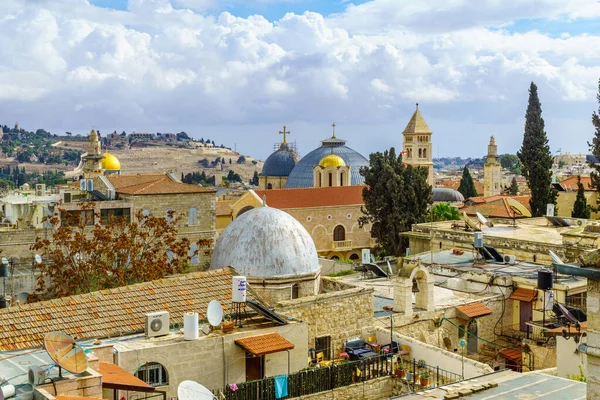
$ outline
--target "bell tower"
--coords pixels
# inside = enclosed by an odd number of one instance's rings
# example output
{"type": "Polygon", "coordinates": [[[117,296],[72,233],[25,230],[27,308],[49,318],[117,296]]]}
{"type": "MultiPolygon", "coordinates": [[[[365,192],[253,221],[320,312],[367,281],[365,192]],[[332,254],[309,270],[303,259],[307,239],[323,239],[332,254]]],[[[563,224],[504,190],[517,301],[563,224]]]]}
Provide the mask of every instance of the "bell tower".
{"type": "Polygon", "coordinates": [[[416,109],[403,132],[404,141],[403,146],[403,150],[404,154],[403,161],[414,167],[422,167],[428,169],[428,184],[433,187],[433,172],[432,149],[432,144],[431,139],[432,133],[419,110],[419,105],[417,102],[416,109]]]}
{"type": "Polygon", "coordinates": [[[497,145],[496,145],[494,136],[491,136],[488,148],[488,153],[486,163],[484,166],[484,197],[500,195],[502,191],[502,181],[501,166],[498,162],[497,145]]]}

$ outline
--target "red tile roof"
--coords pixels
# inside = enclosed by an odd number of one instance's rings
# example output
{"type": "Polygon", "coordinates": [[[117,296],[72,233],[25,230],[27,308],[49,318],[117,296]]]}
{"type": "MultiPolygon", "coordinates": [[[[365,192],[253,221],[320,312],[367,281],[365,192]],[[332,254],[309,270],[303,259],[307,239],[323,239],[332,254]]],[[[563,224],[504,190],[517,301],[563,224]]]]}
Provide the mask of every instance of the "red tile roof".
{"type": "Polygon", "coordinates": [[[247,337],[235,340],[235,343],[252,354],[259,356],[292,349],[294,348],[294,344],[290,342],[277,333],[272,333],[270,334],[247,337]]]}
{"type": "Polygon", "coordinates": [[[150,174],[128,175],[113,175],[107,175],[109,182],[114,186],[117,193],[136,195],[172,194],[215,192],[215,189],[177,182],[172,179],[166,174],[150,174]]]}
{"type": "Polygon", "coordinates": [[[366,185],[357,185],[353,186],[333,187],[311,188],[285,189],[269,190],[261,190],[255,191],[259,198],[263,198],[266,194],[266,202],[268,206],[281,209],[321,207],[331,206],[360,205],[364,204],[362,192],[366,185]]]}
{"type": "Polygon", "coordinates": [[[483,304],[479,302],[469,304],[456,307],[458,311],[468,318],[474,318],[483,316],[491,314],[493,311],[483,304]]]}
{"type": "Polygon", "coordinates": [[[527,302],[531,302],[537,298],[537,290],[533,289],[521,288],[517,288],[511,295],[509,298],[513,300],[523,301],[527,302]]]}
{"type": "Polygon", "coordinates": [[[518,361],[522,360],[522,352],[515,350],[506,349],[501,351],[500,350],[499,354],[505,357],[514,361],[518,361]]]}
{"type": "MultiPolygon", "coordinates": [[[[465,206],[461,209],[469,215],[475,216],[477,211],[486,217],[499,218],[514,218],[515,216],[507,201],[509,197],[517,201],[530,210],[530,203],[529,205],[530,196],[508,196],[496,195],[498,196],[480,197],[469,198],[465,203],[465,206]]],[[[517,215],[516,218],[524,218],[521,216],[517,215]]]]}
{"type": "Polygon", "coordinates": [[[51,331],[62,331],[79,339],[109,337],[144,329],[144,314],[164,310],[171,312],[171,322],[183,322],[184,313],[191,311],[199,312],[199,318],[204,319],[202,314],[211,300],[216,299],[222,303],[226,313],[231,301],[231,287],[232,277],[239,274],[232,268],[227,267],[219,270],[186,274],[180,276],[46,301],[21,305],[0,310],[0,351],[30,348],[42,345],[45,334],[51,331]]]}
{"type": "MultiPolygon", "coordinates": [[[[572,176],[561,181],[560,180],[560,185],[566,190],[571,191],[575,191],[578,189],[577,184],[577,180],[578,180],[577,176],[572,176]]],[[[581,176],[581,183],[583,184],[584,190],[589,191],[595,190],[591,188],[591,178],[588,176],[581,176]]]]}
{"type": "Polygon", "coordinates": [[[117,365],[109,363],[99,362],[99,367],[98,371],[102,376],[102,389],[111,389],[146,392],[151,392],[155,391],[155,388],[125,370],[117,365]]]}

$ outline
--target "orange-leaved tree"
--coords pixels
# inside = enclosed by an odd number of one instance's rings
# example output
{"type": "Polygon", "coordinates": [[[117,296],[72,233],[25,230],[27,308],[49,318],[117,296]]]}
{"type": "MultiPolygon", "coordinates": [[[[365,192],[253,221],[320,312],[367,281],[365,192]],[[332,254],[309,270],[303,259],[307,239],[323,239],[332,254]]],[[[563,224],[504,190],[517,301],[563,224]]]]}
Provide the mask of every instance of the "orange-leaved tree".
{"type": "MultiPolygon", "coordinates": [[[[53,230],[50,238],[37,237],[31,248],[43,256],[44,262],[38,266],[41,273],[38,279],[38,291],[45,297],[58,297],[115,287],[162,278],[170,274],[183,272],[194,254],[190,254],[190,241],[186,238],[177,238],[177,223],[181,216],[175,218],[175,212],[171,210],[167,218],[137,213],[131,222],[128,217],[111,217],[100,222],[100,215],[94,211],[94,203],[82,203],[79,210],[67,210],[60,208],[56,214],[46,218],[53,230]]],[[[207,248],[207,243],[198,243],[198,248],[207,248]]]]}

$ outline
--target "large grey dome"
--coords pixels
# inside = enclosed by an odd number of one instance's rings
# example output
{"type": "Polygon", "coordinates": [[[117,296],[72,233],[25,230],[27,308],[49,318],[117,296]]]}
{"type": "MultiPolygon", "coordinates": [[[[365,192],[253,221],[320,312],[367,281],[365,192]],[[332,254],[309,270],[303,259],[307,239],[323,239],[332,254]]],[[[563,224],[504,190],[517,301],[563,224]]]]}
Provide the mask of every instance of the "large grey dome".
{"type": "Polygon", "coordinates": [[[322,141],[322,145],[304,156],[296,165],[290,174],[286,183],[285,188],[305,188],[314,186],[314,175],[313,170],[315,166],[319,164],[320,160],[332,152],[336,155],[340,156],[350,168],[351,184],[356,185],[364,183],[364,178],[360,174],[360,168],[369,165],[368,160],[356,151],[346,146],[344,139],[333,138],[322,141]]]}
{"type": "Polygon", "coordinates": [[[295,166],[297,162],[297,155],[293,150],[289,148],[287,144],[282,144],[278,150],[270,155],[266,160],[263,166],[262,173],[263,176],[288,176],[295,166]]]}
{"type": "Polygon", "coordinates": [[[265,278],[283,276],[302,275],[319,271],[318,255],[313,241],[310,235],[298,221],[288,214],[278,209],[267,207],[258,207],[243,214],[228,225],[217,240],[211,261],[210,270],[231,266],[241,274],[250,277],[265,278]]]}
{"type": "Polygon", "coordinates": [[[432,188],[432,198],[434,202],[464,202],[464,197],[459,191],[448,188],[432,188]]]}

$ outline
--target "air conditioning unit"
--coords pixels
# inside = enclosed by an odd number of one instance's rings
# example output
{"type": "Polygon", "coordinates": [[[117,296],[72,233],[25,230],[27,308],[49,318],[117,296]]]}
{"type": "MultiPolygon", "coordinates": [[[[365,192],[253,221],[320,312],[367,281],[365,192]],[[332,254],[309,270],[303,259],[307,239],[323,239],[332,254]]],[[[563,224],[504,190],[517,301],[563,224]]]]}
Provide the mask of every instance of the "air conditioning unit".
{"type": "Polygon", "coordinates": [[[145,333],[146,337],[154,337],[166,335],[170,332],[169,331],[170,315],[168,311],[160,311],[162,312],[157,312],[145,314],[145,333]]]}
{"type": "Polygon", "coordinates": [[[504,263],[507,264],[512,265],[516,264],[517,260],[515,255],[505,255],[504,258],[504,263]]]}
{"type": "Polygon", "coordinates": [[[46,378],[46,371],[40,367],[38,366],[30,366],[28,369],[28,380],[30,385],[35,386],[44,383],[46,378]]]}

